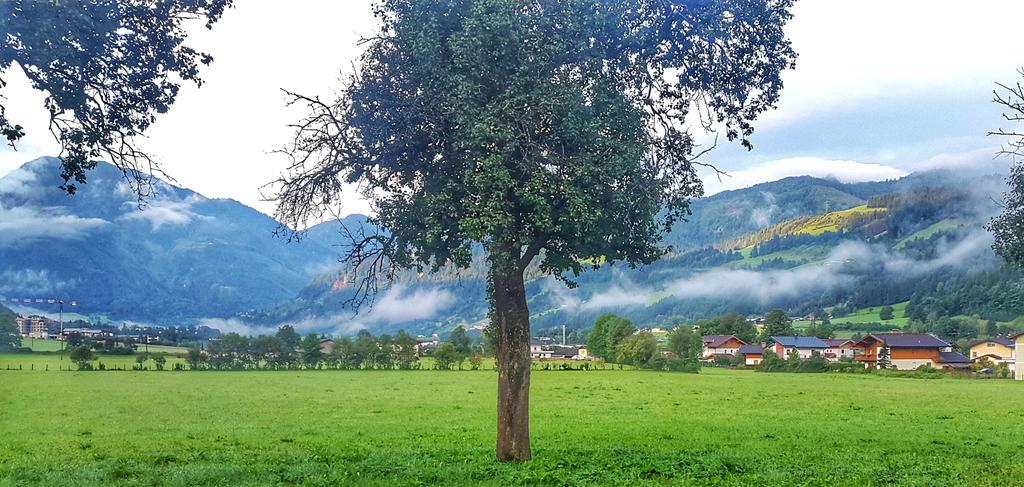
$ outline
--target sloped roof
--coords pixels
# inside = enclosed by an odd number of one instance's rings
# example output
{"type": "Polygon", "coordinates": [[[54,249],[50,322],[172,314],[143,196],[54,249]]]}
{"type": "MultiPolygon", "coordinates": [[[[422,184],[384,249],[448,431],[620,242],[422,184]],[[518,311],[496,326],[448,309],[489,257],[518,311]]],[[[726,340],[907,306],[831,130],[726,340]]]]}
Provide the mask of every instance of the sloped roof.
{"type": "Polygon", "coordinates": [[[566,357],[571,357],[575,356],[579,354],[579,347],[563,347],[559,346],[555,347],[552,353],[553,356],[566,357]]]}
{"type": "Polygon", "coordinates": [[[1015,341],[1008,337],[991,337],[984,339],[975,341],[970,344],[970,347],[974,347],[976,345],[988,342],[992,342],[1000,344],[1009,348],[1015,348],[1015,341]]]}
{"type": "Polygon", "coordinates": [[[780,344],[785,347],[808,348],[827,348],[826,343],[817,337],[807,336],[772,336],[771,339],[775,342],[780,344]]]}
{"type": "Polygon", "coordinates": [[[742,346],[738,350],[738,354],[743,355],[755,355],[763,353],[763,349],[760,345],[752,344],[747,344],[742,346]]]}
{"type": "Polygon", "coordinates": [[[970,363],[970,359],[964,355],[958,352],[940,352],[938,360],[939,363],[952,364],[970,363]]]}
{"type": "Polygon", "coordinates": [[[896,333],[874,333],[867,336],[884,342],[891,348],[939,348],[952,346],[950,344],[930,334],[896,333]]]}
{"type": "Polygon", "coordinates": [[[841,347],[845,344],[853,345],[855,343],[849,339],[823,339],[824,342],[828,348],[834,348],[841,347]]]}
{"type": "Polygon", "coordinates": [[[710,335],[706,336],[702,336],[702,340],[705,346],[709,348],[717,348],[729,341],[731,339],[735,339],[742,344],[744,344],[743,340],[739,340],[735,335],[710,335]]]}

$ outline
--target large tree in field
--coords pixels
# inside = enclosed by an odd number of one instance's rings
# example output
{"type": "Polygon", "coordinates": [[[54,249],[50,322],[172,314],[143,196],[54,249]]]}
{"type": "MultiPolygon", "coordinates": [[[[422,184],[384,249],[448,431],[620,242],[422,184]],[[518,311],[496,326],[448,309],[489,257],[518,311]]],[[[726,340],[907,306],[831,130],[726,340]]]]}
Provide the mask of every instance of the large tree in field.
{"type": "Polygon", "coordinates": [[[587,268],[623,260],[631,265],[653,262],[666,251],[658,243],[672,225],[687,215],[689,199],[703,193],[696,169],[703,161],[688,128],[718,126],[728,138],[750,147],[751,121],[776,103],[782,85],[779,73],[793,65],[795,55],[783,33],[792,0],[383,0],[374,8],[382,29],[370,39],[354,73],[333,101],[293,93],[294,103],[307,104],[311,114],[297,124],[295,141],[285,150],[295,158],[292,168],[279,180],[279,219],[291,229],[300,229],[337,207],[344,185],[356,182],[373,205],[377,234],[356,229],[344,260],[360,275],[354,303],[362,303],[378,289],[378,280],[404,268],[436,271],[443,266],[469,266],[473,242],[486,249],[492,325],[496,331],[498,372],[497,459],[521,461],[530,458],[528,415],[530,374],[529,317],[523,271],[533,262],[542,271],[567,281],[587,268]]]}
{"type": "MultiPolygon", "coordinates": [[[[994,250],[1008,262],[1020,267],[1024,267],[1024,129],[1019,128],[1024,119],[1024,86],[1019,82],[1012,85],[998,83],[994,95],[994,101],[1004,109],[1003,118],[1006,123],[1010,124],[1008,128],[1001,128],[989,134],[1003,137],[1007,140],[999,154],[1011,157],[1012,165],[1010,174],[1007,179],[1008,189],[1004,195],[1003,212],[991,221],[989,228],[995,235],[994,250]]],[[[1018,73],[1024,78],[1024,67],[1018,73]]]]}
{"type": "MultiPolygon", "coordinates": [[[[96,159],[105,158],[120,169],[141,198],[151,190],[151,174],[162,171],[149,155],[138,147],[135,141],[154,121],[156,115],[167,111],[175,99],[182,81],[200,82],[198,66],[212,62],[212,58],[185,45],[186,33],[183,25],[192,20],[203,21],[209,29],[233,0],[101,0],[79,1],[33,0],[2,0],[0,4],[0,91],[6,84],[4,79],[14,65],[21,68],[35,89],[46,92],[45,108],[49,113],[49,130],[61,145],[62,189],[73,194],[77,185],[86,183],[86,172],[96,166],[96,159]]],[[[26,134],[23,127],[7,117],[4,100],[0,97],[0,133],[12,147],[26,134]]]]}

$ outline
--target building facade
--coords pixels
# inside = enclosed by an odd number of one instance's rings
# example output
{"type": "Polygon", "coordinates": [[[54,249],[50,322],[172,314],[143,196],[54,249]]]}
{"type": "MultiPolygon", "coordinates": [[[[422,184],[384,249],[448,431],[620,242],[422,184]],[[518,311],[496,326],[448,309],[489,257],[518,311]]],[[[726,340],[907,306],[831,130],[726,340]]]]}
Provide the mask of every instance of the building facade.
{"type": "Polygon", "coordinates": [[[52,321],[44,317],[38,316],[21,317],[17,316],[16,323],[20,335],[31,338],[48,338],[48,325],[52,321]]]}
{"type": "Polygon", "coordinates": [[[889,360],[892,367],[898,370],[913,370],[923,366],[941,369],[956,369],[967,368],[971,362],[969,358],[957,352],[952,351],[952,345],[930,334],[896,333],[879,333],[868,335],[855,344],[860,352],[855,359],[870,367],[877,366],[879,353],[887,345],[889,350],[889,360]]]}

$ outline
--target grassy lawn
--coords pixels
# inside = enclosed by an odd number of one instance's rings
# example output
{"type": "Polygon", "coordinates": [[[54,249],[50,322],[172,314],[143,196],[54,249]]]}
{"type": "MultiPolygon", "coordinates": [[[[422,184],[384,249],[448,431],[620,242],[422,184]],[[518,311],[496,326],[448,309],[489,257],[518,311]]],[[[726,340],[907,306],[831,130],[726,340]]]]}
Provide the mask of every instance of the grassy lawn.
{"type": "Polygon", "coordinates": [[[808,260],[813,262],[817,260],[823,259],[829,254],[830,248],[818,245],[803,245],[791,249],[767,254],[756,257],[749,257],[750,251],[747,251],[747,254],[743,260],[734,261],[727,264],[730,268],[736,269],[753,268],[767,261],[779,258],[783,260],[796,263],[801,261],[808,260]]]}
{"type": "Polygon", "coordinates": [[[977,397],[999,398],[1000,404],[1024,403],[1024,384],[1005,380],[915,380],[853,375],[773,374],[707,369],[700,375],[638,371],[538,372],[533,374],[532,426],[535,460],[522,466],[493,463],[495,374],[489,371],[158,372],[0,372],[0,484],[49,485],[167,484],[176,485],[436,485],[440,484],[623,485],[659,484],[776,485],[1008,485],[1024,477],[1024,454],[1019,437],[1024,410],[979,404],[977,397]]]}
{"type": "Polygon", "coordinates": [[[22,346],[31,348],[35,352],[43,352],[60,351],[64,343],[63,341],[46,339],[22,338],[22,346]]]}
{"type": "MultiPolygon", "coordinates": [[[[26,370],[74,370],[75,366],[70,360],[66,351],[62,357],[60,352],[47,352],[43,353],[21,354],[0,354],[0,370],[17,369],[26,370]]],[[[116,368],[129,369],[136,364],[136,355],[109,355],[99,354],[97,360],[92,363],[96,368],[101,361],[108,368],[116,368]]],[[[184,359],[171,355],[167,355],[165,367],[171,369],[174,363],[185,363],[184,359]]],[[[145,363],[150,369],[154,368],[153,362],[150,360],[145,363]]]]}
{"type": "Polygon", "coordinates": [[[944,219],[933,224],[926,228],[912,234],[902,239],[896,244],[895,249],[903,249],[909,243],[918,239],[925,239],[929,238],[940,231],[953,229],[959,226],[972,224],[969,220],[959,219],[944,219]]]}
{"type": "Polygon", "coordinates": [[[882,306],[877,306],[860,309],[848,315],[831,319],[833,325],[838,325],[844,323],[879,323],[890,324],[896,327],[906,327],[910,321],[904,316],[906,307],[909,301],[897,303],[892,304],[893,312],[893,319],[886,321],[880,320],[880,313],[882,306]]]}

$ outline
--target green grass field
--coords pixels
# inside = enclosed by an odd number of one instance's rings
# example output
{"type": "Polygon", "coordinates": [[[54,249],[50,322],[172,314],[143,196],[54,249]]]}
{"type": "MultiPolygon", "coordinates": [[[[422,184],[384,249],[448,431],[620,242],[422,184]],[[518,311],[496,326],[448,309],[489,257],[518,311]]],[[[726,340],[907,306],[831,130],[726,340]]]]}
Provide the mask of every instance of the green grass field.
{"type": "MultiPolygon", "coordinates": [[[[0,354],[0,370],[16,369],[25,370],[75,370],[74,364],[69,360],[68,352],[64,354],[62,360],[60,352],[46,352],[44,353],[20,354],[0,354]]],[[[93,366],[97,368],[101,361],[107,368],[114,368],[129,369],[136,364],[137,355],[109,355],[99,354],[97,360],[93,362],[93,366]]],[[[171,355],[166,355],[165,367],[168,369],[172,368],[174,363],[184,363],[184,359],[171,355]]],[[[149,360],[145,363],[151,370],[154,366],[153,361],[149,360]]]]}
{"type": "Polygon", "coordinates": [[[1006,380],[921,380],[826,374],[773,374],[709,369],[698,375],[642,371],[534,372],[531,427],[535,459],[523,466],[493,463],[495,375],[492,371],[159,372],[0,372],[0,485],[478,485],[628,485],[659,484],[740,485],[1011,485],[1024,477],[1024,457],[1018,425],[1024,423],[1024,409],[992,406],[992,397],[1002,404],[1024,404],[1024,384],[1006,380]]]}

